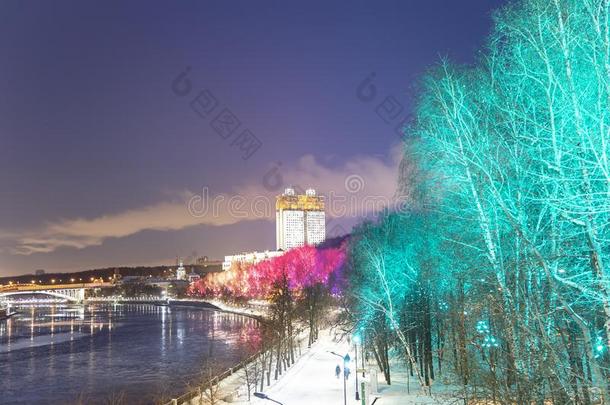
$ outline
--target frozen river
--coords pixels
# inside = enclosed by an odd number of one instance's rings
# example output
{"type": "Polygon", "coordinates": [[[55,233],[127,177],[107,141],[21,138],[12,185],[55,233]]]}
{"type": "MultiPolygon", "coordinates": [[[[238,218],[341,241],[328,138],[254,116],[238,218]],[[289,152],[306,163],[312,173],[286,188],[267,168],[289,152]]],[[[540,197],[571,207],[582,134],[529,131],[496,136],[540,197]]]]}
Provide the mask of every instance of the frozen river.
{"type": "Polygon", "coordinates": [[[130,404],[148,404],[186,392],[186,385],[200,372],[209,373],[209,368],[221,371],[235,364],[257,350],[259,345],[258,322],[242,316],[195,308],[180,308],[138,304],[121,305],[96,304],[83,306],[18,306],[19,315],[0,323],[0,404],[89,404],[106,403],[108,399],[122,397],[128,399],[130,404]]]}

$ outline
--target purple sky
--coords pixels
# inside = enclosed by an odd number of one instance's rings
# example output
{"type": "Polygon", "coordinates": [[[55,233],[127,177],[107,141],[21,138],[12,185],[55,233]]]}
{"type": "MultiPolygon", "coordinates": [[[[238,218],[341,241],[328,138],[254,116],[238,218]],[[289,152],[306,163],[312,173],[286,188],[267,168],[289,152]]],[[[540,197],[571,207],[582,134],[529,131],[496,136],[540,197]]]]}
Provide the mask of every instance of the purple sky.
{"type": "MultiPolygon", "coordinates": [[[[6,1],[0,3],[0,221],[0,276],[25,273],[41,268],[52,272],[120,265],[174,264],[176,256],[207,255],[211,258],[246,250],[275,248],[274,221],[250,215],[246,218],[193,219],[185,204],[207,187],[211,195],[274,195],[262,178],[279,161],[284,181],[318,188],[325,193],[342,186],[344,177],[357,174],[365,180],[368,193],[387,193],[394,187],[398,136],[375,112],[375,105],[392,95],[405,107],[397,120],[408,116],[418,78],[443,55],[467,64],[473,61],[491,26],[491,11],[503,2],[498,0],[334,2],[204,1],[6,1]],[[225,140],[211,126],[213,119],[227,107],[242,124],[225,140]],[[188,104],[204,88],[214,96],[218,104],[209,116],[201,118],[188,104]],[[356,88],[370,72],[375,72],[376,99],[368,104],[356,98],[356,88]],[[246,128],[263,144],[248,160],[235,142],[246,128]],[[190,65],[191,94],[180,98],[172,92],[172,80],[190,65]]],[[[340,223],[346,230],[357,218],[353,217],[329,223],[329,229],[340,223]]]]}

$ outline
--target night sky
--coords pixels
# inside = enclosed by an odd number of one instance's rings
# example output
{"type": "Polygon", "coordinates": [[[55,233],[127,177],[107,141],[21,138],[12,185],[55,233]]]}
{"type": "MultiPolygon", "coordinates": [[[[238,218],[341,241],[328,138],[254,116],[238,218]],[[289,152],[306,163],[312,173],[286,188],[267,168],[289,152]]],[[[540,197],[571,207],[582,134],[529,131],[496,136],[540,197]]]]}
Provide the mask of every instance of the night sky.
{"type": "MultiPolygon", "coordinates": [[[[274,196],[281,187],[264,176],[276,167],[281,173],[281,183],[317,188],[324,194],[345,187],[344,179],[356,175],[364,180],[362,193],[393,194],[400,143],[393,126],[402,119],[408,117],[421,75],[444,55],[459,63],[473,63],[490,29],[492,11],[504,2],[486,0],[333,2],[207,1],[35,1],[7,0],[0,2],[0,247],[0,275],[23,274],[39,269],[66,271],[121,265],[173,264],[178,256],[207,255],[212,258],[247,250],[275,248],[274,221],[252,213],[236,218],[190,215],[187,207],[206,186],[210,196],[274,196]],[[391,95],[403,108],[395,122],[386,123],[375,111],[377,104],[391,95]],[[357,86],[373,71],[377,97],[368,103],[357,97],[357,86]],[[171,83],[189,66],[190,93],[183,95],[171,83]],[[229,114],[230,129],[217,130],[221,114],[229,114]],[[190,103],[195,98],[209,101],[198,114],[190,103]],[[260,148],[244,148],[244,141],[253,142],[255,136],[260,148]]],[[[329,230],[348,230],[357,217],[338,220],[329,215],[329,230]]]]}

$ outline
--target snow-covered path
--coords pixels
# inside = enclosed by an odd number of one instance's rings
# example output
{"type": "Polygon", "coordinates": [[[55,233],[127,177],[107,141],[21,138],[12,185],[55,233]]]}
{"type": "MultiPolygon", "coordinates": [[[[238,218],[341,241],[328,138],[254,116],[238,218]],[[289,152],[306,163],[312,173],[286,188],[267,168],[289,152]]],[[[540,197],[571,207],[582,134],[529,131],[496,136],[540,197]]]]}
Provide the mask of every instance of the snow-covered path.
{"type": "MultiPolygon", "coordinates": [[[[347,353],[348,347],[347,343],[335,343],[325,332],[317,343],[313,345],[309,352],[303,355],[296,364],[287,371],[278,381],[265,391],[268,396],[286,405],[343,404],[343,379],[335,377],[335,369],[338,364],[342,365],[342,359],[330,353],[331,350],[341,354],[347,353]]],[[[355,400],[355,380],[353,372],[346,383],[348,404],[361,404],[355,400]]],[[[256,399],[251,402],[257,404],[271,404],[271,402],[256,399]]],[[[354,358],[353,349],[349,356],[354,358]]]]}
{"type": "MultiPolygon", "coordinates": [[[[347,342],[335,343],[327,333],[321,333],[320,339],[276,382],[264,392],[270,397],[286,405],[343,404],[343,379],[335,377],[335,368],[338,364],[343,367],[342,359],[330,353],[332,351],[342,354],[347,353],[348,347],[347,342]]],[[[347,403],[351,405],[360,404],[360,401],[355,401],[355,378],[352,372],[350,377],[347,381],[347,403]]],[[[257,399],[253,399],[251,404],[272,404],[272,402],[257,399]]],[[[349,357],[354,358],[353,347],[349,357]]]]}
{"type": "MultiPolygon", "coordinates": [[[[353,346],[349,347],[345,341],[335,342],[326,331],[320,334],[320,339],[279,379],[266,389],[265,393],[271,398],[285,405],[340,405],[344,404],[343,391],[343,380],[335,377],[335,369],[338,364],[342,366],[342,359],[330,353],[332,351],[341,354],[349,353],[351,358],[351,367],[352,371],[346,383],[347,405],[361,405],[363,402],[355,400],[355,387],[354,350],[353,346]]],[[[421,395],[415,379],[410,380],[410,393],[406,383],[407,379],[407,372],[393,372],[393,384],[389,386],[382,382],[383,377],[379,375],[379,393],[370,395],[366,393],[366,405],[371,404],[376,397],[380,397],[374,405],[409,405],[448,404],[455,403],[455,399],[451,400],[438,395],[431,397],[421,395]]],[[[250,404],[271,405],[269,401],[253,398],[250,404]]],[[[359,384],[363,381],[361,372],[358,377],[359,384]]],[[[361,368],[361,358],[359,357],[359,365],[361,368]]],[[[238,402],[243,405],[249,402],[238,402]]],[[[365,381],[370,377],[369,372],[365,381]]]]}

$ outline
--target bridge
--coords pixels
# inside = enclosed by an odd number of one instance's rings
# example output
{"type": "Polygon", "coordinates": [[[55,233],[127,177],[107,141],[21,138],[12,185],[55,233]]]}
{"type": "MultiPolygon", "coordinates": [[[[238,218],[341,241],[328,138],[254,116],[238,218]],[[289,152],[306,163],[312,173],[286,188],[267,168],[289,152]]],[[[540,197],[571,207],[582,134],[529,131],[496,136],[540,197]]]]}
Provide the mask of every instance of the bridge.
{"type": "Polygon", "coordinates": [[[48,285],[36,284],[17,284],[0,286],[0,299],[1,299],[13,296],[39,294],[60,298],[74,302],[82,302],[85,298],[85,291],[97,288],[103,288],[112,287],[113,283],[96,282],[98,283],[83,283],[61,284],[52,284],[48,285]]]}

